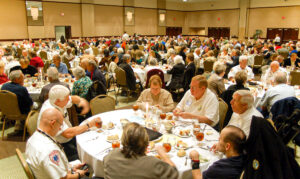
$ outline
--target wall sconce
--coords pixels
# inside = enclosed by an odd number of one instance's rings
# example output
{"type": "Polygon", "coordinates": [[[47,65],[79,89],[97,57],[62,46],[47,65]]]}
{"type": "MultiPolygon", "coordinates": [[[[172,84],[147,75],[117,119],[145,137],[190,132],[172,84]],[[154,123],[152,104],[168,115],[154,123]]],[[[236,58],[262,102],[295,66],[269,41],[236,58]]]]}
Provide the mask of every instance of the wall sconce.
{"type": "Polygon", "coordinates": [[[163,22],[165,21],[165,14],[160,14],[159,18],[160,16],[159,20],[160,19],[161,22],[163,22]]]}
{"type": "Polygon", "coordinates": [[[33,7],[33,5],[30,9],[31,11],[31,15],[33,20],[38,20],[39,12],[39,11],[38,7],[33,7]]]}
{"type": "Polygon", "coordinates": [[[159,10],[158,13],[158,25],[161,26],[166,26],[166,10],[159,10]]]}
{"type": "Polygon", "coordinates": [[[127,13],[127,19],[130,23],[132,21],[133,17],[133,13],[129,11],[127,13]]]}

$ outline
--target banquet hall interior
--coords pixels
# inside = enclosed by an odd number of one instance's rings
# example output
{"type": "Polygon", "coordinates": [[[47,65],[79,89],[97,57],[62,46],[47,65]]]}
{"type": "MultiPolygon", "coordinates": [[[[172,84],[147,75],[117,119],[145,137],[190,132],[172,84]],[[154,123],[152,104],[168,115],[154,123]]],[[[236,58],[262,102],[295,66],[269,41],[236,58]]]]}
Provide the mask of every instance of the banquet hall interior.
{"type": "Polygon", "coordinates": [[[121,179],[164,178],[169,179],[236,178],[268,178],[291,179],[300,177],[300,0],[0,0],[0,178],[98,178],[121,179]]]}

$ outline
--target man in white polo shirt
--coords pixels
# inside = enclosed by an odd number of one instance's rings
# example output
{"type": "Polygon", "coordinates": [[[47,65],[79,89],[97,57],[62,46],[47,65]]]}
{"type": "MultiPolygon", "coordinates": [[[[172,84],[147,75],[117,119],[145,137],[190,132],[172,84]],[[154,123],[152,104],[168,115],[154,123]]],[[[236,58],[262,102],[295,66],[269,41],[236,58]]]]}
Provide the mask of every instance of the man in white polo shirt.
{"type": "Polygon", "coordinates": [[[238,90],[233,94],[233,98],[230,103],[231,103],[231,106],[234,113],[233,113],[228,125],[232,125],[238,127],[243,130],[247,138],[248,138],[250,130],[251,123],[252,121],[252,117],[255,116],[263,118],[263,115],[255,108],[253,104],[254,102],[254,98],[250,91],[248,90],[238,90]]]}
{"type": "Polygon", "coordinates": [[[205,77],[201,75],[196,75],[198,76],[193,77],[190,85],[190,90],[187,91],[182,99],[173,112],[175,116],[179,116],[185,119],[197,119],[199,122],[209,124],[207,125],[215,126],[219,121],[219,104],[215,94],[208,89],[207,86],[208,86],[207,81],[205,77]]]}
{"type": "Polygon", "coordinates": [[[233,80],[235,75],[238,71],[245,71],[247,74],[247,79],[249,80],[254,79],[254,74],[251,68],[247,66],[248,62],[248,57],[246,56],[240,56],[239,59],[239,65],[233,67],[228,74],[228,78],[229,80],[233,80]]]}
{"type": "Polygon", "coordinates": [[[78,159],[77,149],[76,145],[76,141],[74,137],[89,129],[90,127],[94,127],[97,123],[101,123],[101,118],[96,118],[90,121],[86,125],[74,126],[74,128],[70,122],[69,117],[67,112],[67,108],[71,108],[73,102],[75,104],[79,107],[83,107],[82,113],[87,113],[89,110],[89,103],[84,99],[77,96],[70,96],[70,92],[68,88],[64,86],[60,85],[56,85],[50,89],[49,94],[49,99],[44,102],[39,114],[37,125],[39,126],[40,121],[42,115],[44,111],[50,108],[55,108],[59,110],[63,114],[64,120],[61,128],[55,137],[55,139],[63,145],[64,149],[69,161],[72,161],[78,159]]]}

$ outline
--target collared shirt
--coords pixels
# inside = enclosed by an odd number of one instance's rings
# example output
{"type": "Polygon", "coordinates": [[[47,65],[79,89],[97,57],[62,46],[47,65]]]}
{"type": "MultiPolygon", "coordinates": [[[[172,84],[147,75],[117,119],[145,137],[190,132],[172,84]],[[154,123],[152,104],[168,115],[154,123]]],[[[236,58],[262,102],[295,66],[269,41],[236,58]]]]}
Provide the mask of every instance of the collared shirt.
{"type": "Polygon", "coordinates": [[[213,92],[207,88],[205,92],[201,98],[197,100],[195,98],[191,93],[189,89],[184,96],[180,102],[176,107],[185,112],[191,113],[195,115],[201,116],[205,116],[206,117],[213,122],[211,126],[215,126],[219,121],[219,104],[218,100],[213,92]]]}
{"type": "Polygon", "coordinates": [[[236,65],[238,66],[233,67],[230,71],[228,75],[228,78],[232,78],[230,77],[234,78],[236,73],[243,70],[244,71],[247,73],[247,77],[248,81],[250,79],[254,79],[254,74],[251,68],[247,66],[246,67],[245,69],[241,69],[240,65],[236,65]]]}
{"type": "Polygon", "coordinates": [[[258,110],[253,107],[249,109],[248,110],[241,114],[233,113],[231,118],[228,124],[228,125],[232,125],[238,127],[243,130],[247,138],[248,138],[250,132],[250,128],[253,116],[262,117],[263,119],[263,116],[258,110]]]}
{"type": "Polygon", "coordinates": [[[72,125],[69,120],[68,111],[67,113],[67,108],[70,108],[72,105],[72,100],[70,96],[68,104],[63,108],[63,109],[55,105],[50,103],[49,99],[44,102],[41,109],[38,118],[37,125],[38,127],[41,119],[41,117],[44,111],[51,108],[55,108],[57,109],[63,114],[64,118],[63,124],[61,128],[58,132],[56,136],[55,137],[56,140],[61,143],[66,143],[70,141],[72,139],[65,138],[65,137],[61,135],[65,130],[71,127],[72,127],[72,125]]]}
{"type": "Polygon", "coordinates": [[[63,74],[67,74],[68,73],[68,69],[65,63],[60,62],[59,68],[58,66],[57,68],[55,64],[51,64],[50,66],[52,67],[56,67],[59,73],[63,74]]]}
{"type": "Polygon", "coordinates": [[[277,70],[274,74],[270,68],[268,68],[265,74],[262,78],[262,81],[265,82],[269,81],[272,82],[270,81],[274,82],[274,76],[276,72],[284,72],[286,73],[287,80],[288,78],[288,77],[287,73],[285,69],[281,67],[279,67],[278,71],[277,70]]]}
{"type": "Polygon", "coordinates": [[[271,108],[274,103],[279,100],[289,97],[295,97],[295,91],[293,87],[289,85],[285,84],[279,84],[275,86],[266,91],[266,92],[261,100],[260,105],[263,106],[267,107],[267,108],[269,112],[271,108]]]}
{"type": "Polygon", "coordinates": [[[68,162],[67,158],[65,154],[56,143],[42,133],[36,131],[27,141],[26,148],[25,152],[28,160],[26,160],[34,174],[35,178],[40,179],[48,179],[61,178],[66,176],[69,169],[68,162]]]}
{"type": "Polygon", "coordinates": [[[158,105],[161,106],[162,110],[164,113],[169,112],[174,109],[174,104],[171,93],[164,89],[161,89],[161,93],[156,96],[155,96],[151,93],[150,88],[148,88],[143,91],[137,101],[137,106],[138,104],[139,108],[145,111],[146,107],[145,107],[147,102],[150,106],[158,105]]]}

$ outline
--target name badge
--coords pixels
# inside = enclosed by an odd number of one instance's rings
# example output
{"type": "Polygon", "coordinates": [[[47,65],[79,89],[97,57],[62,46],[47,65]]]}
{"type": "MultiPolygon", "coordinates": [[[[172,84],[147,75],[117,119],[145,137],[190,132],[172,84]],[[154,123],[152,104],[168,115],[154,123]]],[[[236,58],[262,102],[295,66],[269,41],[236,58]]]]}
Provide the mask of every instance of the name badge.
{"type": "Polygon", "coordinates": [[[191,100],[187,100],[186,102],[186,106],[190,106],[192,103],[192,101],[191,100]]]}

